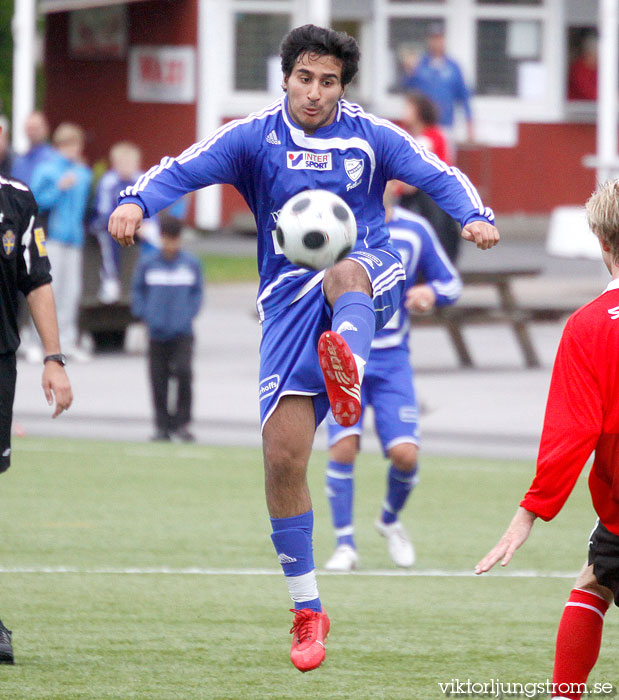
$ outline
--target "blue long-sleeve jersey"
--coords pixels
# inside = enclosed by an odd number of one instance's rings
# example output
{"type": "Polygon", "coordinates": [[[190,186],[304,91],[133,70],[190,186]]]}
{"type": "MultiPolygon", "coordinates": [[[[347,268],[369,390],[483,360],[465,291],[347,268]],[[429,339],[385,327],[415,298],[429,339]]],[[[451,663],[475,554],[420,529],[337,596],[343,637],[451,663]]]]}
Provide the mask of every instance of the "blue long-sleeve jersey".
{"type": "MultiPolygon", "coordinates": [[[[423,276],[424,283],[432,288],[436,296],[436,306],[443,306],[455,303],[462,293],[461,278],[443,249],[433,228],[427,219],[400,207],[394,207],[388,224],[392,242],[401,256],[406,275],[405,289],[420,283],[419,274],[423,276]]],[[[408,349],[410,322],[408,311],[405,306],[406,295],[403,295],[400,305],[393,317],[384,328],[378,331],[372,343],[372,353],[377,350],[398,347],[408,349]]]]}
{"type": "Polygon", "coordinates": [[[181,250],[178,255],[171,260],[164,257],[163,253],[157,252],[141,260],[135,270],[132,286],[132,312],[134,316],[143,320],[147,325],[151,339],[162,341],[170,340],[177,337],[192,334],[192,323],[202,304],[203,292],[202,274],[199,262],[194,256],[181,250]]]}
{"type": "Polygon", "coordinates": [[[310,189],[327,189],[343,197],[355,214],[358,230],[357,249],[389,245],[389,233],[384,221],[383,194],[386,181],[398,179],[424,190],[445,210],[464,225],[475,220],[494,222],[492,210],[484,206],[477,192],[466,176],[456,168],[448,166],[423,148],[407,133],[390,122],[367,113],[359,106],[340,99],[333,122],[307,135],[292,122],[285,96],[261,111],[228,123],[175,158],[166,157],[121,194],[120,203],[136,202],[149,217],[188,192],[214,183],[230,183],[240,191],[255,217],[258,235],[258,263],[260,278],[257,306],[261,321],[275,314],[299,296],[312,273],[294,266],[279,250],[274,235],[279,212],[286,201],[298,192],[310,189]]]}

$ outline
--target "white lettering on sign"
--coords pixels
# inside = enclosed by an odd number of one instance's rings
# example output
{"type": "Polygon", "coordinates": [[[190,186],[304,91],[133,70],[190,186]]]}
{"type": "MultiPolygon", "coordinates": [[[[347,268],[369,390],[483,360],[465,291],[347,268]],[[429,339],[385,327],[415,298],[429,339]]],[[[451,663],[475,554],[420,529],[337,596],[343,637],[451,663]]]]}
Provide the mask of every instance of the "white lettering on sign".
{"type": "Polygon", "coordinates": [[[195,49],[191,46],[138,46],[130,48],[129,61],[129,100],[136,102],[189,103],[195,102],[195,49]]]}

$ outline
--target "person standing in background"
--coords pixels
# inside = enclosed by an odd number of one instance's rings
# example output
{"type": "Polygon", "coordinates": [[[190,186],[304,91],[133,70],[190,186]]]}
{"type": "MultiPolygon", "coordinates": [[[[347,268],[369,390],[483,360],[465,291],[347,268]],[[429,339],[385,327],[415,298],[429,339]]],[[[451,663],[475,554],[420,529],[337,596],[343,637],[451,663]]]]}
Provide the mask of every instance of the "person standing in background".
{"type": "Polygon", "coordinates": [[[597,99],[598,89],[598,41],[595,33],[590,33],[583,40],[580,53],[570,66],[568,78],[568,100],[582,100],[593,101],[597,99]]]}
{"type": "Polygon", "coordinates": [[[79,126],[69,123],[61,123],[53,133],[53,143],[57,152],[52,158],[38,165],[34,170],[32,178],[32,191],[41,209],[49,213],[48,230],[48,252],[55,271],[54,288],[58,312],[58,319],[61,342],[67,354],[79,361],[88,360],[88,355],[78,347],[78,309],[82,283],[82,252],[84,236],[84,221],[92,177],[91,170],[83,163],[84,133],[79,126]]]}
{"type": "Polygon", "coordinates": [[[8,120],[4,115],[0,115],[0,175],[9,177],[11,172],[13,159],[13,154],[9,140],[9,124],[8,120]]]}
{"type": "Polygon", "coordinates": [[[132,290],[132,313],[147,324],[149,335],[149,367],[155,418],[154,441],[168,441],[173,439],[188,443],[195,439],[188,427],[191,421],[192,391],[193,321],[201,306],[203,297],[202,273],[199,261],[191,254],[181,249],[181,222],[163,214],[160,218],[162,247],[160,252],[142,258],[135,271],[132,290]],[[171,412],[169,406],[169,392],[170,380],[175,380],[177,384],[175,411],[171,412]]]}
{"type": "Polygon", "coordinates": [[[11,174],[15,178],[31,186],[33,173],[37,166],[53,157],[55,152],[49,142],[49,126],[45,115],[39,111],[35,111],[28,116],[24,125],[25,132],[29,143],[29,148],[25,153],[16,155],[13,160],[11,174]]]}
{"type": "MultiPolygon", "coordinates": [[[[420,92],[408,92],[406,96],[402,120],[402,124],[415,139],[419,143],[449,165],[451,164],[447,141],[442,129],[438,124],[438,110],[432,100],[420,92]]],[[[455,263],[459,254],[461,238],[461,228],[457,221],[438,206],[435,201],[419,188],[400,182],[397,186],[400,199],[399,203],[401,207],[419,215],[430,222],[451,262],[455,263]]]]}
{"type": "MultiPolygon", "coordinates": [[[[110,169],[104,173],[97,185],[93,202],[94,216],[89,225],[90,232],[97,237],[101,254],[100,286],[98,294],[99,300],[105,304],[112,304],[119,301],[121,294],[120,267],[121,269],[121,246],[108,235],[107,222],[116,205],[120,192],[135,183],[141,175],[141,151],[135,144],[128,142],[118,142],[112,146],[109,153],[110,169]]],[[[144,253],[153,252],[160,247],[159,226],[157,217],[152,218],[140,228],[140,246],[144,253]]]]}
{"type": "Polygon", "coordinates": [[[444,25],[438,22],[433,22],[428,28],[426,50],[412,70],[404,76],[402,87],[406,90],[420,91],[429,98],[437,105],[439,112],[439,124],[445,131],[450,140],[454,139],[455,108],[459,104],[464,108],[467,125],[467,139],[473,142],[473,123],[468,90],[458,63],[446,54],[445,35],[444,25]]]}

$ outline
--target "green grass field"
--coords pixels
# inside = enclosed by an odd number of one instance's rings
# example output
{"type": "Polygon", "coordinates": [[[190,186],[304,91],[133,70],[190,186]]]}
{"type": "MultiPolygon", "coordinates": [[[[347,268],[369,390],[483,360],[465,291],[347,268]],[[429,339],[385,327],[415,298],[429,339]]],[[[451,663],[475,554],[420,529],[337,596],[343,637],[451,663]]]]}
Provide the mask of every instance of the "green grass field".
{"type": "Polygon", "coordinates": [[[199,256],[206,282],[210,284],[223,283],[254,282],[257,283],[259,279],[256,257],[208,254],[204,253],[199,256]]]}
{"type": "MultiPolygon", "coordinates": [[[[542,682],[550,675],[557,623],[572,582],[570,578],[509,578],[499,572],[481,577],[447,575],[407,576],[319,575],[320,593],[333,622],[326,663],[318,671],[302,675],[288,662],[290,605],[269,538],[269,526],[264,502],[260,450],[34,439],[15,439],[13,467],[1,477],[0,616],[14,632],[15,667],[0,666],[1,700],[214,699],[220,700],[297,699],[403,700],[443,698],[437,683],[452,680],[542,682]]],[[[424,458],[421,481],[404,516],[419,551],[416,572],[468,572],[502,532],[530,478],[533,466],[528,462],[424,458]]],[[[538,524],[527,547],[518,553],[508,569],[570,572],[579,570],[594,517],[583,479],[556,522],[538,524]]],[[[385,465],[377,455],[365,455],[358,464],[356,515],[362,571],[392,570],[383,542],[371,527],[382,498],[385,465]]],[[[316,514],[316,561],[322,563],[330,555],[332,540],[323,488],[324,454],[316,453],[309,470],[316,514]]],[[[618,682],[615,650],[619,641],[616,613],[609,611],[602,654],[590,681],[618,682]]]]}

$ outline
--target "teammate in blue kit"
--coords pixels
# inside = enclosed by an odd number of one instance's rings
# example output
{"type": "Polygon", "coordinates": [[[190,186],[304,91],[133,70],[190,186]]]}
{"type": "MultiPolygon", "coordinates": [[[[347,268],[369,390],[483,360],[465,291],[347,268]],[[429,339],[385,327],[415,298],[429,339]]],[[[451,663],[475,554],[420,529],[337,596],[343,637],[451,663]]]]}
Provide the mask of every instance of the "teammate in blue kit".
{"type": "Polygon", "coordinates": [[[259,390],[267,502],[273,531],[272,538],[295,608],[291,661],[302,672],[318,667],[324,658],[329,621],[319,598],[312,549],[313,511],[305,474],[315,431],[331,404],[337,421],[354,425],[360,414],[360,384],[374,334],[386,323],[398,307],[406,277],[398,254],[389,241],[382,201],[386,181],[397,178],[425,190],[463,225],[463,236],[485,250],[499,242],[491,210],[485,207],[467,177],[420,147],[406,132],[342,99],[346,88],[358,70],[359,50],[353,37],[309,24],[292,30],[284,39],[281,49],[284,96],[263,110],[228,123],[175,158],[166,157],[123,193],[109,223],[110,234],[123,245],[130,245],[144,216],[151,216],[187,192],[215,183],[233,183],[247,202],[256,220],[260,280],[257,307],[262,327],[260,386],[259,390]],[[353,210],[359,227],[356,250],[329,270],[317,272],[293,266],[280,251],[274,235],[279,211],[287,200],[302,190],[324,188],[341,196],[353,210]]]}
{"type": "Polygon", "coordinates": [[[332,415],[328,415],[329,459],[326,475],[326,491],[329,499],[337,543],[335,551],[325,565],[325,569],[333,571],[351,571],[359,564],[353,525],[354,461],[359,450],[364,409],[370,404],[374,409],[376,429],[385,454],[391,462],[387,477],[387,490],[381,514],[374,526],[386,538],[390,555],[396,566],[411,567],[415,559],[414,548],[398,517],[417,481],[417,461],[419,438],[418,415],[409,350],[409,311],[428,312],[436,306],[452,305],[460,296],[463,284],[441,245],[430,223],[422,217],[392,204],[395,181],[388,183],[385,195],[386,219],[393,243],[401,256],[406,274],[405,293],[394,316],[375,336],[366,368],[362,388],[362,417],[356,425],[346,428],[336,423],[332,415]]]}

